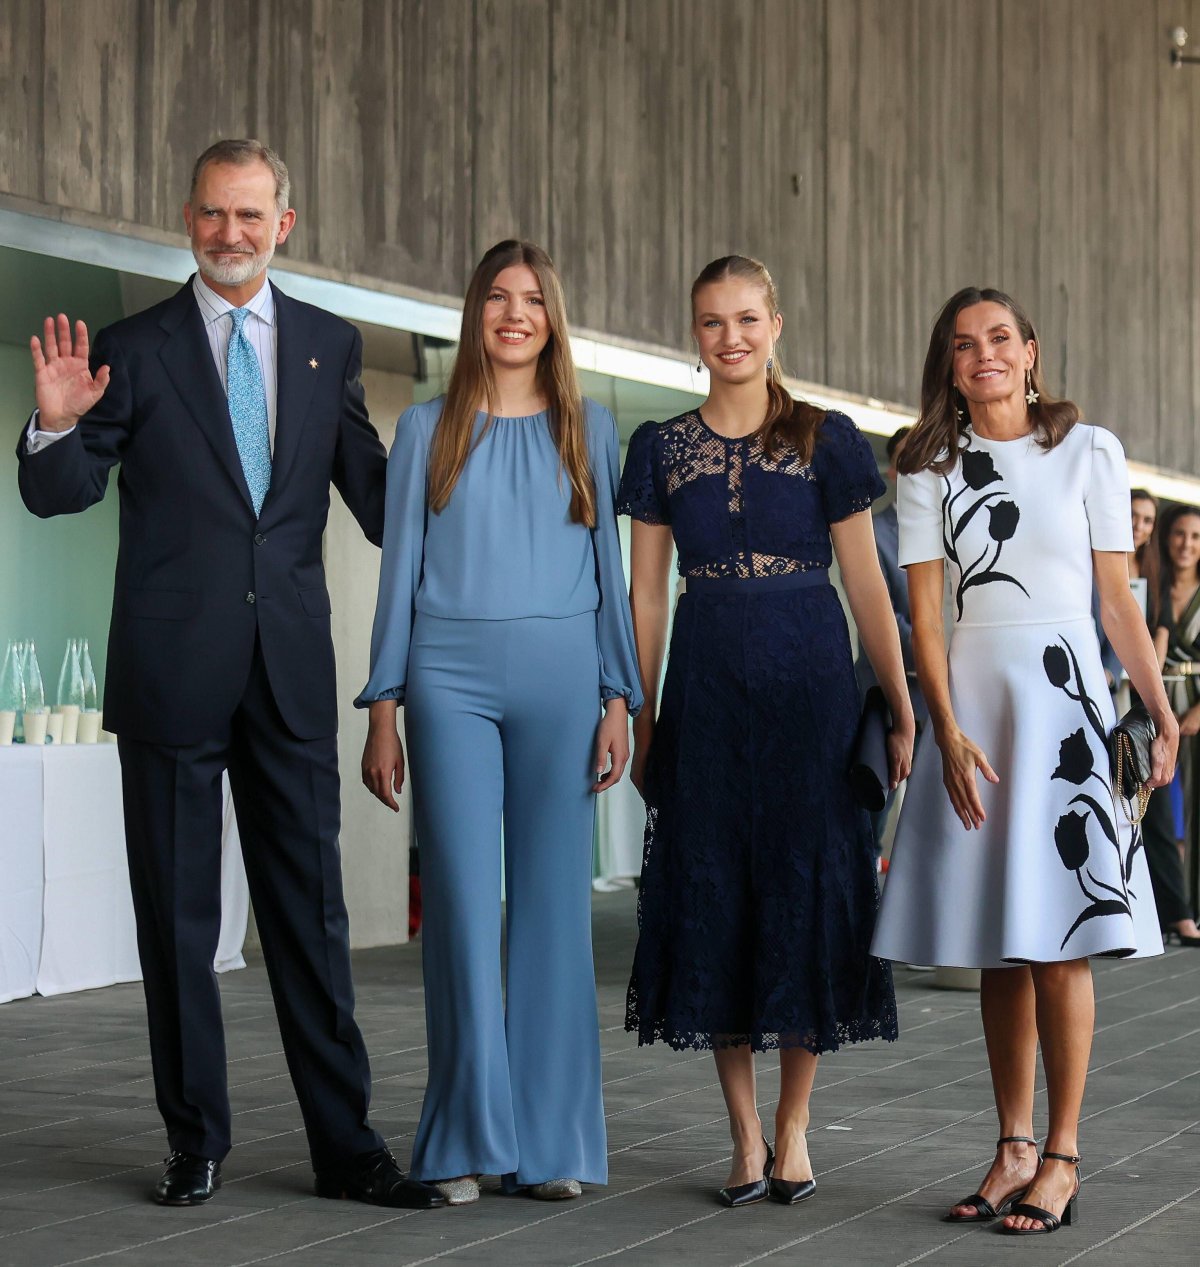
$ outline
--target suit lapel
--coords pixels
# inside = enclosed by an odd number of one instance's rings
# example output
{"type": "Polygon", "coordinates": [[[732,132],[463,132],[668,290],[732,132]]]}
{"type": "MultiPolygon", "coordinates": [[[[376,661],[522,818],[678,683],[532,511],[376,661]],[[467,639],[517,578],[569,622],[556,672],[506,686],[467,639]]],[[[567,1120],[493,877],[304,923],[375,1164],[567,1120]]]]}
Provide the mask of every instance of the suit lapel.
{"type": "Polygon", "coordinates": [[[159,352],[160,358],[193,420],[204,435],[251,509],[253,505],[234,438],[227,400],[219,379],[202,318],[189,280],[170,303],[159,321],[167,336],[159,352]]]}
{"type": "Polygon", "coordinates": [[[302,434],[309,415],[313,392],[320,372],[319,362],[315,368],[310,362],[319,359],[314,329],[307,308],[291,299],[273,286],[277,326],[277,413],[270,499],[286,480],[300,447],[302,434]]]}

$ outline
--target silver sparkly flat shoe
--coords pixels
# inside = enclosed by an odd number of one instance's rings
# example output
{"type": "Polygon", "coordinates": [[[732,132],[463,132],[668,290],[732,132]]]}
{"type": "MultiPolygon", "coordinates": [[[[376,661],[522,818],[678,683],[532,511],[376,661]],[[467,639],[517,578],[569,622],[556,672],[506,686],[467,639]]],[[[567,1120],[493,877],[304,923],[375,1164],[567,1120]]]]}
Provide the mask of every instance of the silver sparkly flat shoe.
{"type": "Polygon", "coordinates": [[[529,1195],[535,1199],[547,1201],[577,1198],[581,1195],[582,1189],[579,1181],[571,1178],[558,1178],[530,1186],[527,1190],[529,1195]]]}
{"type": "Polygon", "coordinates": [[[468,1176],[465,1177],[435,1182],[431,1185],[440,1192],[449,1206],[458,1206],[476,1203],[480,1198],[480,1188],[477,1179],[468,1176]]]}

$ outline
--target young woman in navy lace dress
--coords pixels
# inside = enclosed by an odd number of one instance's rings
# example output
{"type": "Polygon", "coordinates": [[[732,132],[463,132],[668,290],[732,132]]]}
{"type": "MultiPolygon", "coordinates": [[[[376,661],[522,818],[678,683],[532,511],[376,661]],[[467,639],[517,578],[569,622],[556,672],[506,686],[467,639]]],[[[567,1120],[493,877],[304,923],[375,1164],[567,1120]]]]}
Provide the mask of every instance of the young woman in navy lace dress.
{"type": "Polygon", "coordinates": [[[783,329],[773,282],[759,262],[735,255],[709,264],[692,288],[693,331],[712,382],[702,408],[666,422],[643,424],[631,440],[617,508],[633,517],[631,602],[646,704],[634,725],[633,777],[649,808],[637,946],[626,1023],[643,1044],[661,1039],[678,1048],[714,1048],[735,1150],[722,1202],[738,1206],[770,1196],[790,1205],[815,1189],[805,1138],[817,1056],[848,1042],[897,1035],[890,970],[868,954],[877,900],[868,816],[852,803],[847,777],[860,709],[847,624],[827,571],[836,551],[850,605],[896,722],[888,743],[893,786],[909,772],[914,731],[897,630],[874,546],[869,507],[884,489],[870,447],[849,418],[793,401],[782,385],[775,346],[783,329]],[[781,1088],[775,1123],[776,1160],[766,1144],[756,1108],[754,1051],[780,1048],[781,1088]],[[668,577],[673,544],[687,588],[677,607],[661,704],[656,705],[668,620],[668,577]]]}

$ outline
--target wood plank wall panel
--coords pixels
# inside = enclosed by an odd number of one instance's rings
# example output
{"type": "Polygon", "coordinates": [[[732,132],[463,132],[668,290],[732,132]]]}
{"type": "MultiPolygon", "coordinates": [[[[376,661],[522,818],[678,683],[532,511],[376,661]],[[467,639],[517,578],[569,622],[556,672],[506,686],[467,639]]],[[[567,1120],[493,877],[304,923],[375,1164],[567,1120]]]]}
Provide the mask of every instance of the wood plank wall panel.
{"type": "Polygon", "coordinates": [[[740,170],[726,175],[744,191],[743,214],[750,230],[749,250],[765,259],[775,280],[786,322],[780,353],[784,371],[818,383],[827,380],[828,291],[827,278],[826,166],[824,146],[813,141],[826,133],[826,5],[823,0],[767,0],[747,50],[748,74],[761,76],[762,92],[752,132],[733,138],[732,152],[740,154],[740,170]]]}
{"type": "Polygon", "coordinates": [[[646,4],[636,0],[556,0],[553,11],[554,61],[552,92],[555,125],[551,129],[551,219],[549,248],[563,276],[573,322],[587,328],[612,331],[660,345],[688,346],[682,299],[691,262],[684,260],[681,240],[683,124],[693,102],[679,47],[687,5],[678,3],[646,4]]]}
{"type": "Polygon", "coordinates": [[[1182,23],[1200,43],[1200,0],[1007,0],[1002,7],[951,0],[751,0],[723,6],[676,0],[5,0],[0,42],[0,193],[178,232],[193,157],[217,135],[260,135],[288,159],[300,218],[286,255],[436,294],[460,295],[478,254],[500,236],[518,233],[546,243],[561,263],[576,323],[636,341],[688,348],[687,283],[705,261],[733,249],[761,255],[775,273],[787,322],[782,354],[791,372],[855,391],[912,403],[935,307],[964,283],[997,281],[1025,303],[1039,325],[1048,380],[1122,435],[1132,455],[1173,468],[1196,469],[1200,383],[1200,70],[1169,68],[1167,31],[1182,23]]]}
{"type": "MultiPolygon", "coordinates": [[[[1156,290],[1158,319],[1154,324],[1157,338],[1156,376],[1151,395],[1158,409],[1157,461],[1166,467],[1194,471],[1200,468],[1195,418],[1181,417],[1181,402],[1197,399],[1200,371],[1200,252],[1196,246],[1197,216],[1200,200],[1200,76],[1192,66],[1156,76],[1157,202],[1155,219],[1157,263],[1156,290]]],[[[1158,0],[1159,31],[1179,25],[1200,36],[1200,0],[1158,0]]]]}
{"type": "Polygon", "coordinates": [[[1072,284],[1084,260],[1084,235],[1080,232],[1074,182],[1074,123],[1077,100],[1072,0],[1047,6],[1042,0],[1013,0],[1000,11],[999,42],[1001,79],[1005,91],[997,124],[1000,149],[998,213],[1002,253],[996,282],[1025,308],[1038,330],[1043,370],[1049,392],[1060,396],[1068,394],[1069,324],[1073,306],[1072,284]]]}
{"type": "Polygon", "coordinates": [[[27,2],[7,7],[0,25],[0,187],[39,201],[45,201],[44,183],[45,163],[42,80],[47,66],[44,51],[44,10],[40,4],[27,2]]]}
{"type": "Polygon", "coordinates": [[[1004,118],[1000,89],[1000,6],[966,6],[958,0],[923,0],[915,6],[916,34],[915,59],[893,105],[910,120],[910,160],[903,178],[907,233],[904,240],[913,268],[910,283],[893,294],[893,318],[906,335],[896,352],[908,361],[892,386],[881,384],[888,396],[915,399],[933,320],[947,298],[964,285],[996,286],[1001,272],[1002,226],[1009,204],[1026,198],[1028,182],[1018,191],[1005,191],[1000,177],[1004,118]]]}
{"type": "Polygon", "coordinates": [[[42,102],[45,163],[43,189],[46,200],[125,220],[134,217],[134,188],[136,175],[133,146],[135,132],[134,99],[136,68],[126,53],[127,34],[137,29],[137,0],[97,0],[85,5],[69,0],[50,0],[44,5],[42,102]]]}
{"type": "Polygon", "coordinates": [[[473,265],[472,175],[472,103],[474,64],[474,5],[472,0],[442,0],[437,5],[418,0],[372,0],[373,18],[367,33],[363,72],[370,82],[370,103],[361,120],[364,161],[364,223],[367,253],[358,270],[438,293],[461,293],[473,265]]]}
{"type": "Polygon", "coordinates": [[[473,230],[472,267],[482,253],[497,241],[518,236],[544,244],[550,238],[550,137],[554,108],[551,93],[552,6],[549,0],[477,0],[475,19],[475,61],[472,116],[473,230]]]}
{"type": "Polygon", "coordinates": [[[834,383],[857,382],[864,393],[890,399],[913,400],[924,345],[910,318],[909,293],[919,284],[938,294],[944,287],[921,275],[912,254],[913,228],[922,191],[916,187],[916,152],[922,130],[913,105],[914,69],[918,63],[916,12],[912,1],[860,0],[853,4],[831,4],[828,9],[828,192],[826,213],[828,241],[828,379],[834,383]]]}

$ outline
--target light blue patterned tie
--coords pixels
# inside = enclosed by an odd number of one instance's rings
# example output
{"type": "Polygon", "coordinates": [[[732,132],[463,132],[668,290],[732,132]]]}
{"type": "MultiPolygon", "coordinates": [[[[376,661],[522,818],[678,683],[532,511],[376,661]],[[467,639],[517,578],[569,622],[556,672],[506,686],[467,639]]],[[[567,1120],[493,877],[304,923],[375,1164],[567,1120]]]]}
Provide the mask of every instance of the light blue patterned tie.
{"type": "Polygon", "coordinates": [[[271,457],[267,405],[262,373],[256,353],[245,332],[244,324],[249,312],[244,307],[229,311],[232,328],[227,354],[227,397],[234,435],[242,467],[251,496],[256,516],[260,514],[271,479],[271,457]]]}

